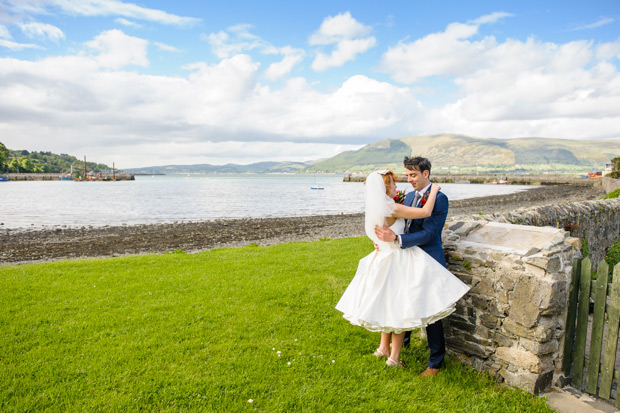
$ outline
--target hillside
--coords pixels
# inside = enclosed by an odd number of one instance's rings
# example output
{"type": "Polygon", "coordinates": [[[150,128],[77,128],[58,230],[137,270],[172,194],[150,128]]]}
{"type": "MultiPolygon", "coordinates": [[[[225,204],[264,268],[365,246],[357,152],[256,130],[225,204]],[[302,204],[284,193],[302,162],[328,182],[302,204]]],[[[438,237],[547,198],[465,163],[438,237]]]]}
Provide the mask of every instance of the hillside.
{"type": "Polygon", "coordinates": [[[306,172],[367,172],[374,169],[389,168],[399,172],[404,172],[402,164],[404,156],[425,156],[432,161],[433,171],[437,173],[506,172],[564,172],[568,173],[603,170],[607,161],[620,155],[620,140],[578,140],[535,138],[501,139],[478,138],[455,134],[441,134],[429,136],[418,136],[381,140],[355,151],[347,151],[307,168],[306,172]]]}
{"type": "MultiPolygon", "coordinates": [[[[77,171],[83,171],[84,165],[84,161],[67,154],[57,154],[47,151],[41,151],[15,150],[7,149],[0,141],[0,172],[19,173],[65,173],[70,172],[71,168],[77,171]]],[[[107,165],[93,162],[86,162],[88,172],[101,172],[113,169],[107,165]]]]}
{"type": "Polygon", "coordinates": [[[294,173],[304,170],[309,164],[297,162],[261,162],[247,165],[230,164],[222,165],[199,164],[187,165],[170,165],[135,168],[126,169],[127,172],[138,174],[171,174],[194,173],[294,173]]]}

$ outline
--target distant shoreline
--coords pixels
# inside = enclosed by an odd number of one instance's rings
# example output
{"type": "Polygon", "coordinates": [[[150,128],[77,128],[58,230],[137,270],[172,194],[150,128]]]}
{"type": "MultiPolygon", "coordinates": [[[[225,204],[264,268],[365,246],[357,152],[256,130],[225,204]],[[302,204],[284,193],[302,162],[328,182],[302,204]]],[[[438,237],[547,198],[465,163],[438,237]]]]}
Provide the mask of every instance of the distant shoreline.
{"type": "MultiPolygon", "coordinates": [[[[179,249],[189,252],[195,252],[224,247],[240,247],[252,244],[267,245],[298,241],[312,241],[324,238],[342,238],[364,236],[364,213],[350,214],[271,218],[250,218],[164,224],[150,224],[93,228],[58,228],[39,230],[20,230],[0,229],[0,264],[6,264],[82,258],[106,257],[169,252],[179,249]]],[[[573,202],[577,200],[597,199],[605,193],[600,187],[565,185],[535,187],[526,191],[509,194],[474,198],[452,201],[448,218],[511,211],[519,208],[573,202]]]]}
{"type": "Polygon", "coordinates": [[[135,180],[134,175],[130,173],[118,172],[87,174],[86,179],[75,179],[70,173],[6,173],[0,174],[0,177],[8,178],[8,185],[12,182],[31,181],[62,181],[66,180],[73,181],[114,181],[135,180]]]}

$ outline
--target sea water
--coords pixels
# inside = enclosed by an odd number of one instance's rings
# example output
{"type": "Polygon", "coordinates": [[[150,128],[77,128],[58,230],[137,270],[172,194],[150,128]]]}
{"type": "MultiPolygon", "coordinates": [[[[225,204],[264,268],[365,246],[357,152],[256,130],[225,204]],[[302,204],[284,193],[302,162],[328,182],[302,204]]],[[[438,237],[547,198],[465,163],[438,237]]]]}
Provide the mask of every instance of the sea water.
{"type": "MultiPolygon", "coordinates": [[[[0,228],[35,228],[61,226],[74,227],[89,226],[151,224],[251,217],[283,217],[361,213],[364,209],[364,184],[359,182],[343,182],[343,175],[264,174],[194,175],[136,176],[136,181],[98,182],[51,181],[17,181],[0,183],[0,228]],[[316,185],[325,189],[310,189],[316,185]]],[[[450,200],[505,194],[531,189],[531,186],[458,184],[441,184],[442,190],[450,200]]],[[[397,183],[399,189],[413,190],[408,183],[397,183]]]]}

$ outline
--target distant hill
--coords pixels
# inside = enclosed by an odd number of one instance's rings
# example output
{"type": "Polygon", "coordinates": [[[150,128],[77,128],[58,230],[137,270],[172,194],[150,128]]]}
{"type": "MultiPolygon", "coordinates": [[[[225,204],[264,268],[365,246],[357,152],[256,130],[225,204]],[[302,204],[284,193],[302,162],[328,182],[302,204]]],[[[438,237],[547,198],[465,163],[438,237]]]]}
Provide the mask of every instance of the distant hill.
{"type": "Polygon", "coordinates": [[[306,168],[311,164],[298,162],[260,162],[247,165],[228,164],[224,165],[197,164],[189,165],[171,165],[124,169],[127,172],[137,174],[172,174],[195,173],[291,173],[300,172],[306,168]]]}
{"type": "MultiPolygon", "coordinates": [[[[66,173],[70,172],[72,168],[76,171],[83,171],[84,167],[84,160],[80,160],[73,156],[66,154],[57,154],[47,151],[41,151],[15,150],[7,149],[0,141],[0,172],[19,173],[66,173]]],[[[86,167],[88,172],[102,172],[112,170],[110,166],[104,164],[92,162],[87,162],[86,167]]]]}
{"type": "Polygon", "coordinates": [[[355,151],[347,151],[308,167],[305,172],[330,172],[334,173],[357,172],[363,173],[380,168],[389,168],[401,173],[404,172],[403,163],[404,156],[423,156],[431,159],[434,173],[509,172],[564,172],[603,171],[606,162],[615,157],[620,156],[620,140],[580,140],[533,138],[501,139],[478,138],[455,134],[441,134],[429,136],[417,136],[382,140],[366,146],[355,151]]]}

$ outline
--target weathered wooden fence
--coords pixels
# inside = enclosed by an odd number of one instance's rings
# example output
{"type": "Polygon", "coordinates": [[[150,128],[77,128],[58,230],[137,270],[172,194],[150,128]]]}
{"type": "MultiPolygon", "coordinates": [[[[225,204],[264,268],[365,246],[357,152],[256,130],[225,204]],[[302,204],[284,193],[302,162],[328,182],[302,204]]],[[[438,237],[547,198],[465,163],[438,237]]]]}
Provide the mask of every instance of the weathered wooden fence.
{"type": "Polygon", "coordinates": [[[562,369],[567,376],[572,378],[571,383],[574,387],[607,400],[615,399],[616,406],[620,406],[620,399],[616,391],[620,377],[620,370],[616,368],[618,348],[620,317],[620,263],[614,267],[612,283],[608,284],[609,265],[603,260],[598,264],[596,280],[592,280],[592,264],[589,258],[574,260],[567,317],[562,369]]]}

